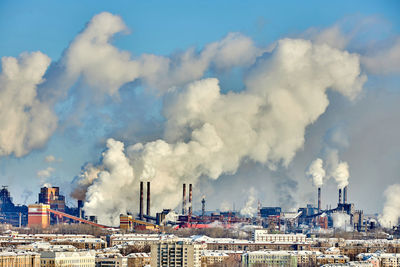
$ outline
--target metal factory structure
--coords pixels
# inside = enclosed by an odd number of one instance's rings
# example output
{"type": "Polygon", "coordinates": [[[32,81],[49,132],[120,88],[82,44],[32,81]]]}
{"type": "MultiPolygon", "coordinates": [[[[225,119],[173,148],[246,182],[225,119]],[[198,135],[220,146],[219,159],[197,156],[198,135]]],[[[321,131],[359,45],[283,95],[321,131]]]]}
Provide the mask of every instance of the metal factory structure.
{"type": "MultiPolygon", "coordinates": [[[[179,228],[212,228],[215,222],[220,226],[228,228],[237,223],[251,224],[279,231],[292,232],[299,231],[305,227],[326,229],[334,226],[333,217],[345,215],[353,229],[359,231],[366,231],[366,224],[363,211],[354,209],[354,204],[348,202],[348,187],[338,188],[338,207],[322,209],[322,187],[317,187],[317,200],[315,205],[310,204],[300,208],[295,212],[285,212],[279,207],[262,207],[259,201],[257,216],[249,218],[242,216],[237,211],[217,212],[206,212],[206,197],[204,195],[198,203],[201,204],[201,211],[195,212],[193,208],[193,185],[184,183],[182,187],[182,202],[181,213],[177,214],[169,209],[151,213],[151,181],[140,181],[139,186],[138,212],[136,215],[129,213],[120,215],[120,229],[127,231],[132,231],[136,229],[160,229],[167,225],[179,228]],[[146,208],[144,199],[146,186],[146,208]]],[[[95,216],[86,216],[83,209],[84,205],[83,200],[77,200],[77,208],[71,208],[66,205],[64,196],[60,194],[60,187],[41,187],[37,203],[26,206],[14,205],[7,187],[3,186],[0,192],[0,222],[20,226],[38,227],[45,228],[52,224],[65,223],[82,223],[104,228],[108,226],[98,224],[95,216]]]]}

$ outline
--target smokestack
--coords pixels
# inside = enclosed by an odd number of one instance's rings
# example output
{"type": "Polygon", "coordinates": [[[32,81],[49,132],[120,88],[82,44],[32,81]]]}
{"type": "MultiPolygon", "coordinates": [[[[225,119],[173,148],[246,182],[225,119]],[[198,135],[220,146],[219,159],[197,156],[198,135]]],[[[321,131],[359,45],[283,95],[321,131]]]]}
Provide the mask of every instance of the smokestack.
{"type": "Polygon", "coordinates": [[[339,195],[338,204],[341,204],[342,202],[342,190],[340,187],[339,191],[339,195]]]}
{"type": "Polygon", "coordinates": [[[150,182],[147,182],[147,211],[146,213],[149,217],[150,215],[150,182]]]}
{"type": "Polygon", "coordinates": [[[185,215],[186,213],[186,184],[183,184],[183,190],[182,205],[182,215],[185,215]]]}
{"type": "Polygon", "coordinates": [[[205,198],[203,195],[202,202],[202,217],[204,220],[205,212],[205,198]]]}
{"type": "Polygon", "coordinates": [[[343,204],[346,204],[347,202],[347,186],[345,186],[343,190],[343,204]]]}
{"type": "Polygon", "coordinates": [[[321,187],[318,187],[318,213],[322,212],[321,211],[321,187]]]}
{"type": "Polygon", "coordinates": [[[78,214],[79,218],[83,218],[82,210],[83,206],[83,202],[82,200],[78,200],[77,202],[78,208],[78,214]]]}
{"type": "Polygon", "coordinates": [[[139,214],[139,219],[142,220],[143,220],[143,181],[141,181],[140,184],[140,199],[139,214]]]}
{"type": "Polygon", "coordinates": [[[192,184],[189,184],[189,217],[193,216],[192,215],[192,184]]]}

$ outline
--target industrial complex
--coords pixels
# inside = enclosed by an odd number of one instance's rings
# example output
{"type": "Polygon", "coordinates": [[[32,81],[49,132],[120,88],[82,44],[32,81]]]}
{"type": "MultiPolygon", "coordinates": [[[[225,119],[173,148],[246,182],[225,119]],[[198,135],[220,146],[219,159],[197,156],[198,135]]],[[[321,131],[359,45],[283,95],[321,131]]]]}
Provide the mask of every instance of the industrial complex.
{"type": "MultiPolygon", "coordinates": [[[[257,215],[250,217],[242,216],[238,211],[210,212],[206,210],[206,200],[204,196],[197,201],[201,203],[201,211],[193,212],[193,184],[182,184],[182,200],[181,209],[174,210],[166,209],[158,211],[151,211],[151,183],[142,181],[138,185],[140,189],[138,197],[138,214],[120,214],[120,228],[127,231],[150,229],[157,229],[161,227],[170,226],[176,228],[211,228],[217,223],[225,228],[229,228],[236,224],[242,224],[258,226],[275,231],[290,233],[305,233],[345,227],[358,232],[365,232],[378,226],[377,220],[364,215],[363,210],[357,210],[352,203],[348,203],[347,186],[338,190],[338,202],[335,208],[322,209],[321,202],[321,187],[317,192],[317,203],[308,205],[300,208],[295,212],[288,212],[279,207],[262,206],[259,202],[257,215]]],[[[26,226],[44,228],[54,224],[60,224],[83,223],[102,228],[113,228],[110,226],[98,224],[95,214],[85,215],[83,200],[77,200],[77,207],[67,207],[65,200],[65,196],[61,195],[59,187],[41,187],[37,203],[26,206],[15,205],[6,186],[3,186],[0,192],[1,201],[0,212],[0,219],[2,223],[10,224],[16,227],[26,226]]]]}
{"type": "Polygon", "coordinates": [[[26,206],[15,205],[7,187],[3,186],[1,193],[0,227],[3,231],[0,237],[0,266],[176,266],[289,266],[293,267],[326,266],[372,266],[400,266],[400,250],[399,227],[395,226],[391,229],[382,229],[375,218],[368,216],[348,202],[348,190],[347,186],[338,190],[338,201],[334,208],[323,209],[321,203],[321,188],[317,188],[317,202],[300,208],[295,212],[286,212],[280,207],[262,206],[260,202],[255,216],[244,216],[236,211],[216,212],[207,210],[205,197],[193,200],[193,184],[182,184],[181,193],[177,192],[182,198],[181,206],[175,210],[165,209],[158,211],[151,211],[151,181],[140,181],[139,186],[137,214],[119,214],[120,226],[110,226],[99,223],[95,215],[84,213],[84,201],[80,199],[75,207],[68,207],[59,187],[44,186],[40,189],[37,202],[26,206]],[[57,226],[74,226],[81,227],[88,225],[93,230],[98,229],[96,234],[85,234],[79,231],[74,234],[53,234],[54,229],[63,229],[57,226]],[[193,211],[193,201],[201,202],[201,210],[193,211]]]}

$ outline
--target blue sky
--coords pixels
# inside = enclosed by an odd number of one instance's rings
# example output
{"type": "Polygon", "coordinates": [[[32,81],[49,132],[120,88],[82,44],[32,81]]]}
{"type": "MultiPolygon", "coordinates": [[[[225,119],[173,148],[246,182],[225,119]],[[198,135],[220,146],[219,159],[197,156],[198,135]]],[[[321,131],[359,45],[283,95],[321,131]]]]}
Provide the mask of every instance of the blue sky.
{"type": "MultiPolygon", "coordinates": [[[[39,1],[5,1],[0,1],[0,57],[16,57],[23,52],[41,51],[56,62],[62,57],[62,53],[83,29],[93,16],[104,11],[121,16],[131,32],[117,35],[113,42],[118,49],[129,51],[134,58],[146,53],[167,56],[194,46],[199,49],[211,42],[219,40],[231,32],[239,32],[253,39],[258,46],[266,46],[281,38],[300,36],[310,28],[323,29],[344,21],[358,21],[364,18],[377,18],[379,22],[374,30],[358,36],[356,41],[349,45],[348,50],[362,53],[374,45],[373,39],[390,45],[392,39],[400,34],[400,1],[212,1],[39,1]]],[[[36,174],[40,170],[50,167],[55,169],[48,181],[61,186],[66,195],[70,190],[70,183],[86,162],[97,162],[104,147],[105,140],[110,137],[118,138],[128,142],[140,142],[153,140],[161,135],[164,119],[161,113],[163,99],[148,92],[142,88],[131,84],[124,85],[120,90],[120,99],[106,98],[101,105],[85,107],[77,116],[79,123],[70,125],[71,114],[77,107],[78,99],[86,96],[79,93],[79,83],[68,92],[68,97],[55,106],[61,123],[45,145],[20,158],[11,155],[0,157],[0,180],[2,185],[8,185],[17,204],[24,201],[24,190],[30,191],[28,203],[36,201],[41,183],[36,174]],[[44,160],[47,155],[54,155],[59,161],[48,163],[44,160]]],[[[398,73],[388,76],[370,75],[366,88],[383,99],[381,104],[368,103],[368,96],[354,105],[344,102],[339,98],[318,121],[307,133],[305,147],[299,153],[289,171],[296,176],[303,172],[308,163],[319,151],[324,133],[332,119],[339,124],[353,124],[354,113],[361,114],[355,120],[363,125],[364,106],[371,106],[380,110],[391,97],[387,95],[387,91],[393,92],[396,100],[399,92],[397,84],[398,73]],[[335,110],[345,107],[347,113],[335,110]],[[308,135],[318,141],[309,140],[308,135]]],[[[243,74],[239,69],[230,73],[218,74],[225,90],[239,90],[243,86],[239,77],[243,74]]],[[[357,156],[351,147],[343,150],[343,155],[349,162],[357,156]]],[[[400,177],[392,176],[385,181],[377,194],[380,198],[384,187],[396,181],[400,177]]],[[[370,212],[379,212],[383,205],[374,203],[363,208],[370,212]]],[[[210,207],[217,208],[222,199],[217,197],[210,197],[210,207]]],[[[256,165],[255,176],[262,180],[264,167],[256,165]]],[[[221,177],[215,184],[225,188],[228,178],[221,177]]],[[[362,193],[352,188],[359,204],[363,202],[362,193]]],[[[389,163],[391,176],[399,169],[398,164],[389,163]]],[[[227,195],[228,202],[236,201],[241,204],[245,201],[244,197],[234,200],[227,195]]],[[[258,193],[265,203],[278,204],[258,193]]],[[[337,193],[327,193],[332,203],[337,193]]],[[[361,185],[364,171],[357,171],[361,185]]],[[[300,186],[300,190],[312,192],[312,188],[300,186]]],[[[237,176],[246,175],[246,165],[237,176]]],[[[400,151],[395,149],[389,155],[398,156],[400,151]]],[[[241,193],[240,184],[237,180],[236,192],[241,193]]],[[[381,167],[386,172],[388,165],[382,163],[381,167]]],[[[347,127],[351,133],[356,132],[353,128],[347,127]]],[[[383,112],[381,119],[386,118],[387,113],[383,112]]],[[[268,187],[260,181],[260,187],[268,187]]],[[[354,165],[361,164],[354,160],[354,165]]],[[[391,102],[390,107],[397,105],[391,102]]],[[[372,190],[372,186],[364,190],[372,190]]]]}

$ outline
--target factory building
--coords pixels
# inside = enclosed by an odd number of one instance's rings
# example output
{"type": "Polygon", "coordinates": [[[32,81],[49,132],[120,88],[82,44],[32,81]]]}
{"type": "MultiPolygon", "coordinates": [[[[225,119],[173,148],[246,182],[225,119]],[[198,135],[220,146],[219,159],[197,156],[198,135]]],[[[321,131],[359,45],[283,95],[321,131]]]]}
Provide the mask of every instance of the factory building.
{"type": "Polygon", "coordinates": [[[1,190],[0,191],[0,222],[5,223],[7,223],[17,227],[26,225],[28,220],[28,207],[24,205],[23,206],[15,205],[14,204],[12,200],[12,198],[9,191],[8,190],[7,186],[3,186],[1,190]]]}
{"type": "Polygon", "coordinates": [[[38,203],[51,205],[50,206],[50,208],[54,210],[59,210],[57,211],[65,212],[65,197],[59,194],[59,187],[42,187],[40,192],[39,195],[38,203]]]}

